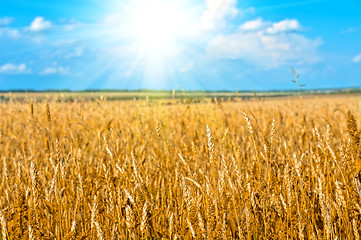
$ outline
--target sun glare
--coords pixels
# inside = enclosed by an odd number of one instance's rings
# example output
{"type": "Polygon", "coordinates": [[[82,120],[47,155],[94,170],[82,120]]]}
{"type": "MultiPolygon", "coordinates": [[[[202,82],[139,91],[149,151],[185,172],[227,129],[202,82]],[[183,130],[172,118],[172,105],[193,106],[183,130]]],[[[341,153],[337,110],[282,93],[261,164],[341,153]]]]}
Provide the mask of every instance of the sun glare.
{"type": "Polygon", "coordinates": [[[188,32],[191,26],[190,22],[191,16],[184,8],[185,7],[174,1],[164,1],[160,0],[152,1],[146,0],[144,1],[138,1],[131,9],[127,23],[131,33],[135,38],[135,40],[143,51],[150,54],[164,55],[176,46],[177,41],[184,37],[188,32]]]}

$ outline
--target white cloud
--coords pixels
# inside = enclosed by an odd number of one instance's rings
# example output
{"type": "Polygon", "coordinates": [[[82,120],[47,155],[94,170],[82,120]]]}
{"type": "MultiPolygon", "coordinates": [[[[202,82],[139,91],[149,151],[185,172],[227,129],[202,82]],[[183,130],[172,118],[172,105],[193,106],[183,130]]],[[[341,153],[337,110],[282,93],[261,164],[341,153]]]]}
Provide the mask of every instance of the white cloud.
{"type": "Polygon", "coordinates": [[[237,0],[206,0],[207,9],[204,13],[202,17],[201,22],[202,27],[206,29],[207,30],[215,30],[219,28],[224,26],[226,24],[226,20],[230,18],[234,18],[239,13],[239,9],[237,9],[237,0]]]}
{"type": "Polygon", "coordinates": [[[268,33],[275,34],[285,32],[292,32],[299,31],[301,28],[300,23],[295,19],[285,19],[285,20],[278,22],[272,24],[272,27],[268,28],[267,31],[268,33]]]}
{"type": "Polygon", "coordinates": [[[300,25],[297,20],[285,20],[273,23],[264,21],[259,19],[244,23],[239,27],[238,31],[228,35],[220,35],[215,37],[207,46],[207,53],[212,57],[223,59],[240,60],[260,66],[264,68],[274,68],[286,64],[297,64],[314,63],[320,60],[317,54],[318,47],[323,43],[320,39],[311,39],[293,31],[300,29],[300,25]]]}
{"type": "Polygon", "coordinates": [[[0,18],[0,26],[4,26],[8,25],[13,22],[14,19],[9,17],[3,17],[5,18],[0,18]]]}
{"type": "Polygon", "coordinates": [[[57,66],[59,67],[53,67],[47,68],[40,73],[42,75],[65,75],[69,73],[67,69],[61,66],[57,66]]]}
{"type": "Polygon", "coordinates": [[[29,73],[31,70],[27,68],[26,64],[14,65],[16,64],[7,63],[7,64],[0,66],[0,73],[7,74],[18,74],[29,73]]]}
{"type": "Polygon", "coordinates": [[[291,32],[296,32],[301,30],[301,26],[297,19],[286,19],[279,22],[264,21],[263,20],[262,18],[257,18],[257,19],[249,21],[246,22],[239,27],[240,32],[241,31],[264,31],[269,34],[277,34],[291,32]]]}
{"type": "Polygon", "coordinates": [[[31,23],[29,27],[28,28],[29,31],[36,32],[40,32],[50,30],[53,26],[53,24],[49,21],[44,19],[44,17],[36,17],[31,23]]]}
{"type": "Polygon", "coordinates": [[[360,63],[361,61],[361,52],[360,54],[354,57],[353,58],[353,62],[356,63],[360,63]]]}
{"type": "Polygon", "coordinates": [[[0,37],[4,36],[15,39],[18,38],[22,37],[21,36],[20,32],[16,29],[8,28],[0,28],[0,37]]]}
{"type": "Polygon", "coordinates": [[[257,31],[265,28],[270,26],[271,24],[271,22],[265,22],[261,19],[263,18],[257,18],[257,19],[249,21],[246,22],[239,27],[240,30],[245,31],[257,31]]]}

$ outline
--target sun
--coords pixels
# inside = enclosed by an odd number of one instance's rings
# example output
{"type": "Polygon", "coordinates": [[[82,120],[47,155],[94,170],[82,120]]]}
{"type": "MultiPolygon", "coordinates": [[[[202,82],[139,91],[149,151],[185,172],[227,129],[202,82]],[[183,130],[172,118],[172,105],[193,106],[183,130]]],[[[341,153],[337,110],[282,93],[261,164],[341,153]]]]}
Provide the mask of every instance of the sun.
{"type": "Polygon", "coordinates": [[[160,88],[165,88],[169,82],[174,82],[178,81],[180,73],[185,66],[193,65],[193,59],[191,54],[194,54],[193,50],[200,46],[199,21],[201,15],[203,11],[203,5],[198,3],[194,0],[111,0],[111,12],[104,26],[104,41],[109,42],[109,45],[114,46],[114,51],[109,52],[106,57],[112,59],[111,64],[118,64],[117,59],[126,60],[127,66],[118,73],[124,75],[124,81],[137,78],[141,79],[143,87],[160,88]]]}
{"type": "Polygon", "coordinates": [[[141,1],[137,1],[129,7],[128,18],[126,21],[130,33],[141,50],[147,54],[151,54],[164,55],[171,52],[172,48],[175,48],[180,40],[186,38],[190,31],[192,26],[191,25],[192,17],[185,6],[180,3],[182,1],[162,0],[143,0],[141,1]]]}

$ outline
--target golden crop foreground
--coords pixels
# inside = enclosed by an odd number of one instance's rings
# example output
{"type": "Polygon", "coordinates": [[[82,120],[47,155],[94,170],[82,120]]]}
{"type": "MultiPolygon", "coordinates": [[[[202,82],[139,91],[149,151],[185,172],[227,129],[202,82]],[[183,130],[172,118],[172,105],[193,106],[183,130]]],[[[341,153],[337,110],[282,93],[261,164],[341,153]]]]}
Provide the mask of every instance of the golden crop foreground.
{"type": "Polygon", "coordinates": [[[0,239],[224,239],[359,239],[361,232],[361,180],[359,176],[361,157],[360,132],[357,126],[360,119],[360,99],[356,97],[329,97],[317,99],[288,99],[185,104],[173,102],[163,104],[145,101],[45,102],[31,104],[14,101],[0,103],[0,154],[1,159],[0,206],[0,239]]]}

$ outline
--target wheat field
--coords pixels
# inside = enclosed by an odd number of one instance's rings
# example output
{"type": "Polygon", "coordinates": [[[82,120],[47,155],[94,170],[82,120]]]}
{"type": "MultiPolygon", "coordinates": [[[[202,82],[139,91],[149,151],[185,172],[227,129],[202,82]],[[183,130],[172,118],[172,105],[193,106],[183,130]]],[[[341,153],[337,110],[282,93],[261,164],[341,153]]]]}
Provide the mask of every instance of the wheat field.
{"type": "Polygon", "coordinates": [[[198,103],[187,103],[180,100],[158,101],[86,101],[30,100],[25,102],[12,100],[0,104],[0,239],[221,239],[360,239],[361,229],[361,155],[360,136],[361,98],[356,96],[334,96],[336,97],[291,98],[242,101],[205,100],[198,103]]]}

